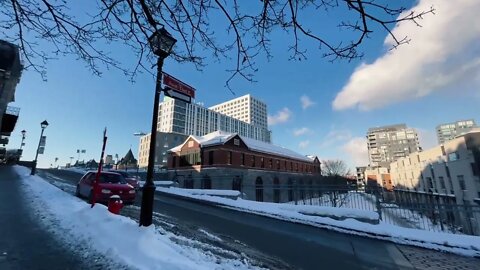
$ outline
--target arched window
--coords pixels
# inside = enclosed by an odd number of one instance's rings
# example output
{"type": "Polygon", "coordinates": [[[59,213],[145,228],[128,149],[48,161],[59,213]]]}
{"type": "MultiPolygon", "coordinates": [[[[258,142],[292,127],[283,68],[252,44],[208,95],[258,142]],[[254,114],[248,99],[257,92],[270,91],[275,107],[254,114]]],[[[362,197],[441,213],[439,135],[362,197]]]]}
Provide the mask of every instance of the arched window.
{"type": "Polygon", "coordinates": [[[242,180],[239,176],[235,176],[232,182],[232,190],[236,190],[240,192],[242,191],[242,180]]]}
{"type": "Polygon", "coordinates": [[[261,177],[257,177],[255,182],[256,194],[256,201],[263,202],[263,182],[261,177]]]}
{"type": "Polygon", "coordinates": [[[273,182],[274,186],[273,189],[274,187],[273,193],[274,191],[274,201],[275,203],[279,203],[280,201],[280,196],[279,179],[276,177],[275,177],[273,182]]]}
{"type": "Polygon", "coordinates": [[[184,188],[189,189],[193,189],[194,185],[194,183],[192,178],[193,177],[189,175],[184,181],[184,188]]]}
{"type": "Polygon", "coordinates": [[[206,175],[202,178],[201,183],[201,188],[204,189],[210,189],[212,188],[212,184],[211,179],[208,175],[206,175]]]}
{"type": "Polygon", "coordinates": [[[288,201],[290,202],[294,200],[294,198],[293,183],[292,179],[288,179],[287,186],[288,184],[288,201]]]}
{"type": "Polygon", "coordinates": [[[305,198],[305,188],[304,181],[302,178],[299,182],[300,194],[300,198],[303,202],[305,198]]]}

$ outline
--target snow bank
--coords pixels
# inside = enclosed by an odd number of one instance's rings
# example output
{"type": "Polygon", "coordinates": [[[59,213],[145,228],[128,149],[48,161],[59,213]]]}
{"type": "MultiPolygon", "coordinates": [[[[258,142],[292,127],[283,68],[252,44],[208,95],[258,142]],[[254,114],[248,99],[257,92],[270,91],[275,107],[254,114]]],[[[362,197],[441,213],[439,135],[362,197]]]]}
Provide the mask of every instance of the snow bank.
{"type": "Polygon", "coordinates": [[[89,169],[77,167],[70,167],[68,168],[62,168],[65,170],[71,171],[79,173],[84,174],[89,171],[89,169]]]}
{"type": "MultiPolygon", "coordinates": [[[[200,189],[194,189],[172,188],[168,188],[168,193],[184,196],[215,196],[227,198],[232,199],[236,199],[240,196],[240,192],[235,190],[222,190],[200,189]]],[[[161,189],[160,191],[165,191],[165,189],[161,189]]]]}
{"type": "Polygon", "coordinates": [[[180,245],[172,241],[168,233],[154,226],[144,227],[139,227],[135,221],[127,217],[111,214],[104,205],[98,204],[93,208],[83,201],[66,193],[51,185],[38,176],[30,176],[28,168],[15,166],[15,170],[23,179],[23,187],[28,201],[33,208],[46,217],[40,220],[50,229],[63,236],[65,241],[70,244],[82,242],[91,245],[90,249],[100,253],[113,260],[140,269],[237,269],[255,269],[246,262],[232,259],[220,258],[209,252],[191,247],[180,245]]]}
{"type": "Polygon", "coordinates": [[[460,254],[468,256],[480,256],[480,237],[476,236],[451,234],[440,232],[435,232],[401,227],[385,223],[373,224],[362,222],[356,219],[367,219],[378,218],[378,214],[372,211],[352,209],[299,205],[249,201],[241,199],[233,200],[225,198],[206,195],[194,195],[180,189],[159,188],[157,191],[174,194],[214,203],[223,207],[235,210],[269,217],[291,222],[305,224],[328,229],[344,233],[359,235],[405,244],[460,254]],[[334,216],[335,220],[325,216],[334,216]]]}
{"type": "MultiPolygon", "coordinates": [[[[175,183],[172,181],[154,181],[154,185],[158,187],[167,187],[174,186],[175,183]]],[[[145,183],[145,181],[139,181],[140,188],[141,186],[142,188],[145,183]]]]}

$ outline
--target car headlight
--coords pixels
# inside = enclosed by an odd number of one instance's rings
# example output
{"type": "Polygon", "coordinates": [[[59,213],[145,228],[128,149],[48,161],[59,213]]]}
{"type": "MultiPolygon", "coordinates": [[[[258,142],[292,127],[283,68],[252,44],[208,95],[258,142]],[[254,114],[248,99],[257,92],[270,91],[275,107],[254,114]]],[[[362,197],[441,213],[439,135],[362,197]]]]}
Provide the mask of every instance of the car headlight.
{"type": "Polygon", "coordinates": [[[135,194],[135,189],[134,191],[133,189],[129,191],[129,194],[135,194]]]}
{"type": "Polygon", "coordinates": [[[112,193],[111,192],[111,191],[107,189],[103,189],[102,188],[101,193],[106,194],[112,193]]]}

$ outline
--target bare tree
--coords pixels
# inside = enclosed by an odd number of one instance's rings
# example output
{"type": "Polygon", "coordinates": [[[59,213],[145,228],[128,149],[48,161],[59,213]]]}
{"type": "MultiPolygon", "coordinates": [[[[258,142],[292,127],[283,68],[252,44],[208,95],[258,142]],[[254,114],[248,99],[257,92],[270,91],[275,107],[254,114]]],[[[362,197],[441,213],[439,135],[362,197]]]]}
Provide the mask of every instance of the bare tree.
{"type": "Polygon", "coordinates": [[[351,174],[350,170],[346,164],[343,160],[324,160],[322,163],[322,174],[326,176],[346,176],[351,174]]]}
{"type": "Polygon", "coordinates": [[[64,55],[72,54],[85,62],[88,67],[94,74],[99,75],[106,68],[116,68],[133,77],[138,72],[142,70],[150,72],[150,64],[155,63],[148,47],[147,39],[157,28],[166,27],[179,41],[173,56],[177,61],[194,63],[199,70],[203,67],[205,57],[212,57],[217,60],[233,59],[235,65],[229,69],[231,76],[227,81],[227,86],[232,79],[239,76],[251,82],[256,69],[255,58],[261,55],[267,58],[272,57],[270,46],[274,42],[287,44],[291,59],[300,60],[306,59],[307,52],[302,45],[307,42],[313,42],[317,44],[323,56],[330,60],[343,59],[351,60],[363,56],[359,48],[360,44],[375,31],[385,31],[391,36],[395,43],[394,47],[409,42],[408,37],[396,37],[391,30],[395,24],[406,21],[419,25],[419,21],[424,15],[434,12],[434,8],[409,12],[405,12],[407,8],[402,1],[368,0],[267,0],[243,2],[222,0],[97,0],[95,4],[85,4],[87,10],[80,10],[72,5],[78,6],[78,1],[58,0],[0,0],[0,32],[6,40],[19,44],[27,67],[35,69],[45,77],[45,63],[50,59],[64,55]],[[128,46],[139,60],[132,66],[121,62],[122,55],[110,55],[107,44],[118,43],[128,46]],[[336,18],[336,24],[332,25],[352,32],[348,37],[326,35],[322,29],[333,27],[323,24],[322,18],[332,14],[345,14],[336,18]],[[282,31],[287,33],[289,40],[272,40],[272,37],[282,31]],[[225,29],[228,38],[219,37],[218,33],[225,29]],[[214,18],[216,25],[211,25],[214,18]]]}

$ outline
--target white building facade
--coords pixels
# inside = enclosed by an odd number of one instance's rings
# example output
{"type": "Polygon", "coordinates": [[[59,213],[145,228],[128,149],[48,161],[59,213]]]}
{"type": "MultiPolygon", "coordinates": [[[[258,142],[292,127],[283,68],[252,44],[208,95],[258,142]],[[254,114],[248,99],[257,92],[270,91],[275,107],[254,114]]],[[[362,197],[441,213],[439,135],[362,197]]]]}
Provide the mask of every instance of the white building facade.
{"type": "Polygon", "coordinates": [[[256,126],[267,129],[268,128],[267,117],[267,105],[263,102],[255,98],[248,94],[220,104],[213,106],[208,109],[234,118],[253,125],[256,126]]]}

